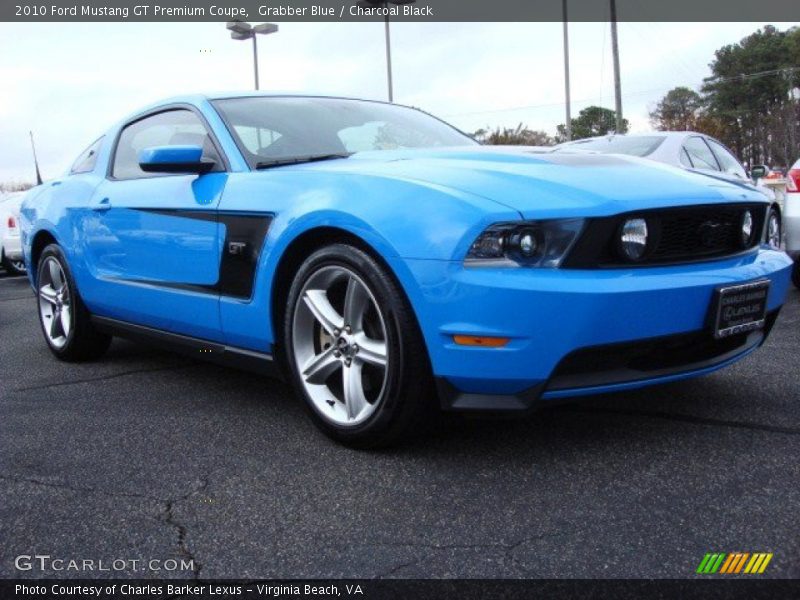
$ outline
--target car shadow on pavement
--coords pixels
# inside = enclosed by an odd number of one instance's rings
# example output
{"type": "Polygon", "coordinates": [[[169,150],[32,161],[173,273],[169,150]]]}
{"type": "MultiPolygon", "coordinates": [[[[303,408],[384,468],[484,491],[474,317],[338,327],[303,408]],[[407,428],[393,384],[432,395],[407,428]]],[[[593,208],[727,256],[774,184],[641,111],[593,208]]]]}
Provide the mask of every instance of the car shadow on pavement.
{"type": "MultiPolygon", "coordinates": [[[[617,447],[631,443],[648,443],[647,431],[657,438],[656,444],[660,445],[674,436],[683,437],[687,429],[699,434],[702,428],[740,429],[800,433],[800,419],[794,417],[787,422],[783,411],[797,412],[791,406],[791,395],[781,391],[779,380],[769,383],[780,387],[772,393],[765,387],[764,370],[781,370],[768,345],[738,365],[706,376],[637,390],[577,398],[550,404],[545,401],[535,410],[525,414],[494,415],[438,413],[413,436],[391,448],[368,451],[393,456],[421,457],[426,455],[451,456],[459,460],[511,448],[516,456],[534,456],[548,447],[570,447],[573,452],[583,447],[617,447]]],[[[285,382],[192,359],[117,339],[104,361],[120,369],[126,364],[139,365],[144,357],[161,380],[172,379],[177,386],[182,378],[192,378],[192,390],[205,389],[197,401],[222,402],[211,410],[226,412],[245,409],[254,420],[264,419],[264,428],[278,427],[314,437],[313,444],[338,446],[309,425],[302,405],[285,382]]],[[[777,334],[770,340],[779,343],[781,334],[777,334]]]]}

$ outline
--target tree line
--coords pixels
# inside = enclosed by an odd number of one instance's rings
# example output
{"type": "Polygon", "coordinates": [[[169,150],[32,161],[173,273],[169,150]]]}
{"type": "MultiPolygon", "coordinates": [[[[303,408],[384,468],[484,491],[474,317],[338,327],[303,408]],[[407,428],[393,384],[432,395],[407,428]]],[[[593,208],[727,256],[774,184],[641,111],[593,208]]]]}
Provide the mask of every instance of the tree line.
{"type": "MultiPolygon", "coordinates": [[[[546,146],[567,141],[566,126],[562,124],[558,125],[556,137],[552,137],[542,130],[533,130],[521,123],[515,128],[505,128],[497,127],[493,129],[488,128],[480,129],[471,135],[479,142],[491,145],[523,145],[546,146]]],[[[597,106],[591,106],[582,110],[576,118],[571,119],[571,140],[604,135],[615,130],[616,123],[615,112],[609,109],[597,106]]],[[[621,133],[627,133],[629,126],[628,119],[623,119],[621,133]]]]}
{"type": "Polygon", "coordinates": [[[710,64],[712,75],[704,80],[699,92],[685,87],[677,87],[669,91],[650,114],[652,126],[660,130],[690,130],[702,132],[717,138],[730,147],[741,159],[749,164],[790,165],[800,156],[800,28],[794,27],[782,32],[773,26],[766,26],[736,43],[724,46],[715,52],[714,59],[710,64]]]}
{"type": "Polygon", "coordinates": [[[11,193],[19,191],[25,191],[33,187],[33,184],[28,182],[10,181],[8,182],[0,182],[0,195],[11,193]]]}
{"type": "MultiPolygon", "coordinates": [[[[697,91],[685,86],[679,86],[666,93],[649,114],[652,127],[663,131],[697,131],[713,136],[731,148],[742,161],[752,165],[788,166],[800,157],[800,28],[796,27],[783,31],[768,25],[734,44],[727,45],[717,50],[710,65],[711,74],[697,91]]],[[[475,132],[474,138],[488,144],[550,145],[566,141],[566,125],[560,124],[553,138],[544,131],[532,130],[521,123],[515,128],[486,128],[475,132]]],[[[604,135],[615,130],[615,111],[597,106],[589,106],[571,120],[572,140],[604,135]]],[[[628,123],[625,119],[620,133],[628,132],[628,123]]]]}

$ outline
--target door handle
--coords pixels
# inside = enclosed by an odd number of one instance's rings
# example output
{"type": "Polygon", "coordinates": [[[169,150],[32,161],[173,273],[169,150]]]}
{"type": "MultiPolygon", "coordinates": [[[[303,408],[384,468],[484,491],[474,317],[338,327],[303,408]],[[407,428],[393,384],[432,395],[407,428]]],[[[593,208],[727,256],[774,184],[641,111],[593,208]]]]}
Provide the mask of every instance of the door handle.
{"type": "Polygon", "coordinates": [[[98,211],[108,211],[111,207],[110,198],[104,198],[97,204],[93,208],[93,210],[98,211]]]}

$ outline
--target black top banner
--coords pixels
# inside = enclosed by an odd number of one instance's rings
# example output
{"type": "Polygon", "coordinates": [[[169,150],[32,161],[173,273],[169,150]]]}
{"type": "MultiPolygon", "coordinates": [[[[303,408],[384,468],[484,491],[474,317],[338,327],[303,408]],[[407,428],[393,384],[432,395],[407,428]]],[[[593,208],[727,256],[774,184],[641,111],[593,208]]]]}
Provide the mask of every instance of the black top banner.
{"type": "MultiPolygon", "coordinates": [[[[349,22],[390,19],[394,21],[425,22],[518,22],[563,21],[565,5],[563,0],[244,0],[6,0],[0,0],[0,21],[19,22],[46,21],[106,22],[115,21],[227,21],[231,20],[349,22]]],[[[616,0],[617,21],[674,22],[767,22],[800,20],[800,1],[790,0],[616,0]]],[[[611,0],[566,0],[568,20],[575,22],[609,21],[611,0]]]]}

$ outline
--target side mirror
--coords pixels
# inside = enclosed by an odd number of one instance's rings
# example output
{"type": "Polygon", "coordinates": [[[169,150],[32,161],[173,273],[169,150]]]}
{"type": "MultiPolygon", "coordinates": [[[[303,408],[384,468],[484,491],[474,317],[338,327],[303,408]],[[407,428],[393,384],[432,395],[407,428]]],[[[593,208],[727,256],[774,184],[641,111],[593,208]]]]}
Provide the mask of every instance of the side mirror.
{"type": "Polygon", "coordinates": [[[764,165],[756,165],[751,168],[750,174],[751,178],[755,180],[760,179],[766,176],[768,171],[767,167],[764,165]]]}
{"type": "Polygon", "coordinates": [[[184,145],[175,145],[171,146],[161,146],[146,148],[139,153],[139,165],[142,170],[149,173],[174,173],[179,174],[194,173],[201,174],[209,172],[215,165],[214,161],[203,160],[203,150],[202,146],[184,145]]]}

